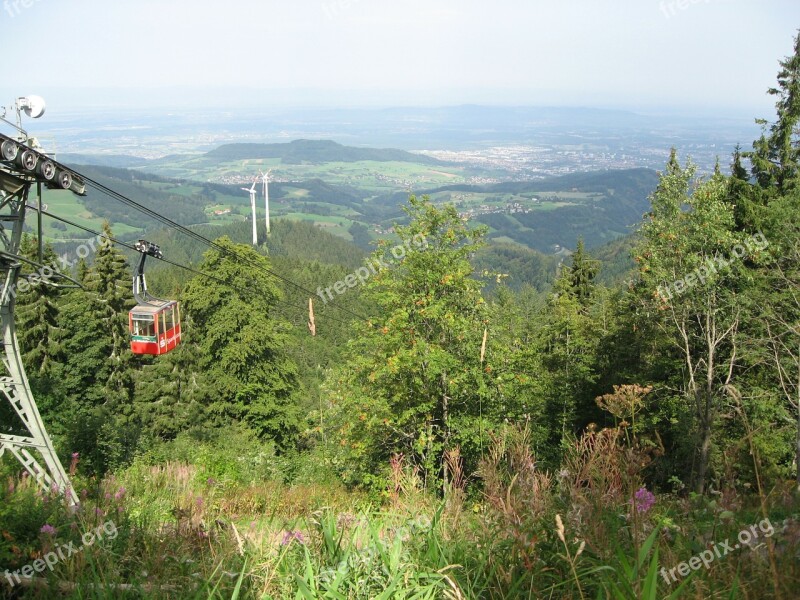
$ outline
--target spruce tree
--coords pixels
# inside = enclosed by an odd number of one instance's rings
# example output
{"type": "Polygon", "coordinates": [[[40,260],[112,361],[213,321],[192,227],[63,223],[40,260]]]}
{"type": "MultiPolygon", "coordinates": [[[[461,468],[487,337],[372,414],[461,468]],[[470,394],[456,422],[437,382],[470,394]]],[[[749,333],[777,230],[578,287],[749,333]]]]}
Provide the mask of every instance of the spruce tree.
{"type": "MultiPolygon", "coordinates": [[[[49,373],[58,353],[58,331],[60,327],[60,311],[58,303],[63,291],[53,284],[64,282],[51,277],[41,277],[49,274],[24,262],[17,288],[17,334],[23,361],[30,376],[44,376],[49,373]],[[25,291],[21,291],[19,283],[25,281],[25,291]],[[32,276],[28,283],[27,276],[32,276]]],[[[33,237],[24,234],[19,250],[22,256],[32,261],[38,262],[38,241],[33,237]]],[[[48,271],[52,271],[52,265],[57,264],[56,255],[49,244],[44,247],[42,260],[48,271]]]]}
{"type": "Polygon", "coordinates": [[[753,143],[753,151],[746,154],[752,163],[752,172],[760,188],[767,192],[767,199],[773,194],[785,192],[796,187],[800,166],[800,135],[797,128],[800,123],[800,32],[794,40],[794,54],[780,62],[781,69],[778,74],[778,87],[767,90],[769,94],[777,97],[776,106],[777,120],[769,127],[766,120],[761,119],[757,121],[762,127],[762,135],[753,143]]]}
{"type": "Polygon", "coordinates": [[[287,355],[289,324],[275,317],[274,305],[282,296],[272,277],[264,271],[271,269],[269,259],[259,254],[249,246],[231,242],[226,236],[214,242],[226,250],[210,249],[199,268],[230,285],[199,276],[190,281],[183,295],[186,319],[185,326],[200,350],[199,369],[205,373],[208,384],[208,414],[219,425],[241,420],[263,437],[274,440],[280,449],[288,450],[294,446],[301,424],[301,415],[295,395],[297,387],[297,368],[287,355]]]}

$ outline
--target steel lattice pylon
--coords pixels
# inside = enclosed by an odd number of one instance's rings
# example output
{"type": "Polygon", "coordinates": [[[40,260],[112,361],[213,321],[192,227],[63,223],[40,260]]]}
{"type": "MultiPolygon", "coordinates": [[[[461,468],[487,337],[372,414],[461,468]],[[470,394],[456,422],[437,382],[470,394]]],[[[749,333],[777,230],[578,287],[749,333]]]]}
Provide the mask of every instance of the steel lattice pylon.
{"type": "Polygon", "coordinates": [[[77,496],[55,451],[37,408],[21,359],[15,328],[15,306],[18,280],[21,266],[18,256],[24,223],[27,199],[33,182],[28,178],[20,178],[7,171],[0,170],[0,326],[2,330],[2,362],[5,372],[0,373],[0,402],[8,402],[26,430],[19,435],[8,433],[9,427],[0,422],[0,457],[7,451],[14,455],[30,475],[47,491],[60,491],[73,506],[78,503],[77,496]]]}

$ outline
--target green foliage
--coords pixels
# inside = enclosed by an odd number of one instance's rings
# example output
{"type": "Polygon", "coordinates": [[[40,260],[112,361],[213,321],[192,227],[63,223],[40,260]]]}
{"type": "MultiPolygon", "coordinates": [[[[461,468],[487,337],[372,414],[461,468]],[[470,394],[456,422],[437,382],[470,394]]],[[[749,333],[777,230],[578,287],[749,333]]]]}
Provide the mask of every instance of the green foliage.
{"type": "Polygon", "coordinates": [[[724,396],[737,382],[735,378],[740,324],[748,320],[752,308],[741,293],[749,278],[747,260],[757,260],[760,249],[736,229],[732,206],[726,202],[727,183],[719,173],[701,183],[690,194],[690,183],[694,175],[692,164],[681,170],[674,152],[652,198],[653,209],[648,222],[642,226],[640,242],[636,250],[640,281],[636,292],[643,309],[664,335],[665,351],[674,353],[684,364],[681,390],[694,413],[695,424],[694,435],[695,468],[693,478],[696,489],[702,491],[711,458],[713,438],[724,396]]]}
{"type": "Polygon", "coordinates": [[[638,600],[642,599],[653,600],[660,597],[671,600],[678,598],[683,594],[684,587],[688,585],[690,578],[684,580],[666,596],[659,596],[659,554],[657,546],[653,551],[654,544],[659,534],[658,530],[654,530],[641,546],[635,561],[630,561],[623,551],[618,549],[615,555],[615,563],[586,573],[587,577],[599,572],[602,579],[604,588],[613,600],[638,600]],[[652,549],[652,559],[646,560],[652,549]]]}
{"type": "MultiPolygon", "coordinates": [[[[125,583],[137,597],[380,598],[536,598],[787,597],[798,587],[798,462],[800,458],[800,303],[800,197],[797,186],[800,35],[793,56],[780,64],[777,122],[754,144],[754,153],[733,155],[731,176],[700,177],[672,151],[636,238],[599,249],[607,274],[579,240],[570,260],[562,262],[507,245],[485,249],[486,228],[471,228],[453,206],[436,207],[430,199],[411,197],[396,241],[382,240],[368,261],[366,284],[332,299],[314,298],[318,336],[311,338],[306,327],[308,290],[325,290],[358,269],[364,252],[307,224],[278,222],[264,248],[250,248],[248,223],[198,229],[205,235],[227,232],[197,267],[221,282],[155,264],[151,281],[162,296],[180,298],[185,314],[182,345],[163,357],[135,357],[129,352],[125,318],[132,303],[126,255],[103,243],[75,275],[87,289],[65,291],[42,285],[18,294],[19,342],[43,416],[64,457],[74,453],[69,474],[81,490],[82,509],[71,512],[35,485],[6,454],[0,464],[0,562],[15,567],[29,563],[53,543],[73,540],[101,519],[115,518],[121,535],[56,568],[47,581],[75,583],[64,595],[110,597],[125,583]],[[677,583],[665,581],[664,572],[756,524],[764,536],[677,583]],[[629,266],[621,256],[632,246],[636,279],[619,286],[629,266]],[[653,505],[638,511],[636,490],[653,494],[653,505]],[[741,162],[745,156],[752,161],[754,182],[741,162]]],[[[634,172],[623,186],[616,174],[575,175],[560,181],[579,192],[617,196],[615,205],[591,208],[603,213],[589,245],[603,240],[642,204],[651,173],[634,172]]],[[[492,226],[531,225],[525,236],[547,229],[548,244],[583,231],[585,211],[564,212],[549,225],[518,213],[486,216],[492,226]]],[[[153,234],[172,260],[197,264],[203,246],[171,231],[153,234]]],[[[497,194],[554,185],[550,182],[511,182],[490,188],[497,194]]],[[[0,420],[4,434],[22,425],[6,402],[0,420]]],[[[21,252],[38,260],[38,244],[26,237],[21,252]]],[[[53,589],[12,591],[22,597],[45,597],[53,589]]],[[[354,225],[349,232],[364,246],[370,233],[354,225]]],[[[295,149],[325,153],[331,145],[309,143],[295,149]]],[[[387,215],[387,198],[376,198],[370,210],[387,215]]],[[[315,191],[333,196],[339,191],[317,181],[315,191]]],[[[224,187],[207,184],[203,193],[224,194],[224,187]]],[[[343,194],[339,207],[356,197],[343,194]]]]}
{"type": "Polygon", "coordinates": [[[554,280],[557,269],[558,259],[521,246],[495,242],[482,247],[475,254],[471,260],[476,272],[487,278],[486,289],[493,290],[502,280],[513,290],[518,291],[526,286],[530,286],[539,291],[543,291],[549,288],[554,280]]]}
{"type": "Polygon", "coordinates": [[[763,130],[761,137],[753,143],[753,151],[746,154],[752,163],[752,171],[760,188],[771,194],[789,191],[795,187],[800,173],[800,138],[798,138],[797,126],[800,121],[800,32],[794,41],[794,54],[780,62],[781,68],[778,74],[778,87],[769,89],[768,93],[778,98],[776,102],[777,119],[768,129],[766,120],[760,120],[763,130]]]}
{"type": "Polygon", "coordinates": [[[270,268],[270,261],[247,246],[237,245],[224,237],[216,241],[227,253],[212,248],[206,254],[200,270],[214,273],[216,278],[230,284],[231,288],[199,276],[188,284],[183,296],[188,329],[192,327],[201,355],[197,366],[208,375],[210,401],[209,412],[220,424],[238,420],[244,421],[262,436],[275,440],[280,448],[289,448],[294,444],[300,425],[300,413],[294,395],[297,385],[297,368],[287,357],[284,350],[288,340],[289,325],[271,317],[274,305],[281,295],[270,276],[263,271],[270,268]],[[246,297],[241,296],[243,288],[252,292],[246,297]],[[231,254],[239,256],[245,263],[232,259],[231,254]]]}
{"type": "Polygon", "coordinates": [[[540,372],[543,385],[542,395],[546,398],[543,412],[540,416],[548,433],[545,445],[541,448],[543,457],[552,467],[559,463],[561,451],[579,427],[585,425],[586,406],[590,406],[592,386],[596,378],[594,363],[600,334],[594,318],[590,311],[595,293],[593,282],[597,272],[596,263],[586,256],[583,245],[580,241],[569,266],[562,266],[546,308],[541,315],[542,323],[537,342],[527,353],[534,362],[528,368],[528,372],[538,372],[533,366],[539,361],[543,368],[540,372]]]}
{"type": "Polygon", "coordinates": [[[358,337],[351,342],[351,360],[342,371],[341,405],[337,407],[336,427],[343,441],[347,438],[366,472],[372,472],[394,452],[401,451],[423,468],[428,477],[437,477],[442,451],[451,446],[470,439],[479,423],[488,384],[480,360],[481,337],[487,322],[486,304],[481,296],[479,283],[470,277],[472,270],[468,257],[479,247],[484,230],[467,228],[453,207],[436,208],[426,198],[418,199],[412,196],[406,209],[412,222],[395,230],[402,241],[389,252],[389,242],[381,243],[371,261],[389,264],[366,282],[364,294],[381,311],[374,321],[360,325],[358,337]]]}
{"type": "MultiPolygon", "coordinates": [[[[141,204],[176,222],[184,224],[205,223],[207,218],[197,200],[176,194],[164,193],[142,183],[149,181],[158,181],[158,177],[144,174],[139,171],[109,167],[89,166],[82,165],[77,167],[80,172],[130,198],[134,198],[141,204]]],[[[135,209],[119,202],[109,202],[108,196],[89,187],[86,196],[80,198],[80,202],[94,215],[110,222],[124,224],[137,229],[144,227],[152,228],[159,226],[159,222],[135,209]]]]}
{"type": "MultiPolygon", "coordinates": [[[[24,363],[35,369],[38,375],[45,376],[51,373],[59,352],[58,335],[60,313],[58,304],[62,291],[54,285],[63,281],[52,279],[45,281],[38,277],[29,279],[32,284],[25,292],[18,287],[17,303],[19,307],[17,317],[18,340],[24,363]]],[[[56,264],[56,256],[51,245],[45,245],[39,262],[38,241],[34,238],[24,234],[20,246],[20,254],[29,260],[46,265],[56,264]]],[[[24,262],[20,275],[27,281],[34,271],[34,266],[24,262]]]]}

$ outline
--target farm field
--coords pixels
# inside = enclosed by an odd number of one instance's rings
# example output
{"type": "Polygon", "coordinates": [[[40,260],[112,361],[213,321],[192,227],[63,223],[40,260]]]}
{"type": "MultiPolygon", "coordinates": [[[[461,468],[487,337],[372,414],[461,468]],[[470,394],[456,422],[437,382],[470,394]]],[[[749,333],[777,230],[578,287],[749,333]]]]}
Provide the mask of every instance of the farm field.
{"type": "Polygon", "coordinates": [[[252,159],[218,163],[203,156],[190,158],[176,157],[173,162],[158,161],[141,168],[148,172],[167,177],[224,184],[231,183],[246,184],[263,171],[270,169],[274,181],[290,182],[314,179],[320,179],[330,184],[355,187],[378,193],[408,188],[431,187],[468,182],[472,176],[465,168],[460,166],[432,167],[427,165],[395,161],[380,162],[376,161],[341,162],[291,164],[284,163],[279,159],[252,159]]]}
{"type": "MultiPolygon", "coordinates": [[[[94,214],[85,207],[75,195],[68,191],[44,189],[42,195],[43,205],[46,210],[87,228],[98,230],[102,229],[103,219],[94,214]]],[[[78,239],[86,239],[92,236],[80,229],[43,215],[42,220],[44,237],[47,242],[66,242],[78,239]]],[[[122,223],[114,223],[111,228],[116,235],[123,235],[143,231],[143,229],[122,223]]],[[[28,223],[36,222],[32,218],[28,223]]]]}

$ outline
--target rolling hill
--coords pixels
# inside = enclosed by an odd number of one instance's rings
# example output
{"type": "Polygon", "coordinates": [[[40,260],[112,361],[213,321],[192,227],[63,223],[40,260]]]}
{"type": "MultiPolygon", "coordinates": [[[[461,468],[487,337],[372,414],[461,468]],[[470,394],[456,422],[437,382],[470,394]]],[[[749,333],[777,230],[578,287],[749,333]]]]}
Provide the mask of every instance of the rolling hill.
{"type": "Polygon", "coordinates": [[[283,163],[288,164],[373,161],[378,162],[408,162],[429,165],[442,165],[447,164],[434,158],[396,149],[380,149],[345,146],[330,140],[314,140],[301,139],[286,143],[277,143],[265,144],[247,143],[225,144],[205,154],[205,158],[222,161],[253,159],[280,159],[283,163]]]}

